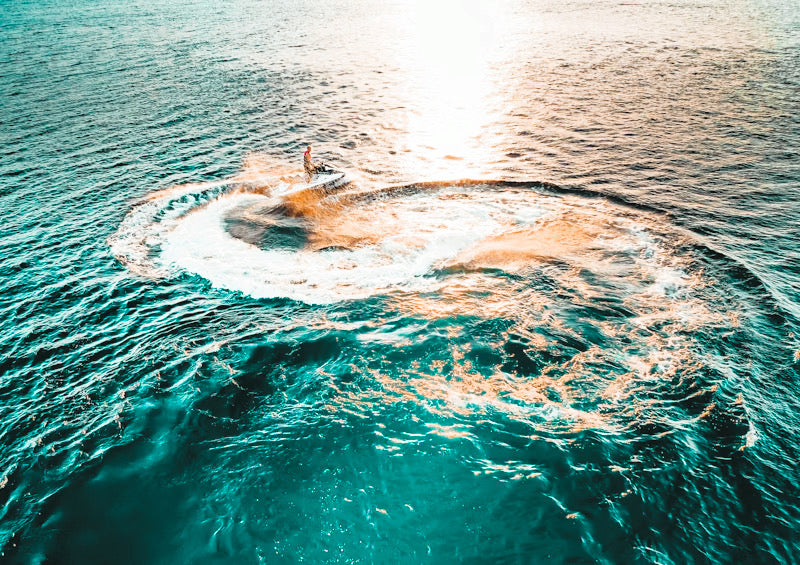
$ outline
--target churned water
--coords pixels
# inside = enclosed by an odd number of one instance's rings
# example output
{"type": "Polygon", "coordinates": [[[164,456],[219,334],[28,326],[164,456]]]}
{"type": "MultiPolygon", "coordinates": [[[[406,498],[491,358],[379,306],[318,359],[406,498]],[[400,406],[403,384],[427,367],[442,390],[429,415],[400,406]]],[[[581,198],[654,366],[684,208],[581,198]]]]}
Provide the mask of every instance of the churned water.
{"type": "Polygon", "coordinates": [[[800,563],[800,337],[800,158],[800,6],[796,0],[554,1],[332,1],[131,2],[46,0],[0,2],[0,274],[0,561],[12,563],[800,563]],[[315,157],[347,172],[353,183],[339,191],[280,197],[272,190],[301,168],[303,148],[311,143],[315,157]]]}

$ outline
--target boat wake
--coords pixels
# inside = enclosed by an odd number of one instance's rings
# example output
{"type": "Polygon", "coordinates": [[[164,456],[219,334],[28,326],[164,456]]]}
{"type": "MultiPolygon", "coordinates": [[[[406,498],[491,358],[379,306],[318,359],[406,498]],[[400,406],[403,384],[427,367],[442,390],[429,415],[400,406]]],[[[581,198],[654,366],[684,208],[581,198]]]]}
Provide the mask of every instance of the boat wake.
{"type": "Polygon", "coordinates": [[[382,315],[425,321],[419,336],[411,323],[397,338],[396,348],[422,363],[383,373],[384,356],[362,356],[362,372],[376,382],[385,404],[412,399],[445,413],[498,411],[541,428],[603,429],[619,434],[635,428],[637,437],[675,433],[692,422],[711,419],[733,436],[736,446],[752,445],[756,437],[746,423],[743,404],[734,396],[736,376],[719,340],[742,341],[738,308],[730,302],[727,284],[706,274],[708,260],[694,236],[668,223],[663,215],[601,198],[590,198],[541,183],[470,181],[430,183],[367,191],[352,186],[330,193],[324,190],[278,191],[281,177],[267,176],[177,187],[155,194],[133,208],[110,243],[116,257],[132,271],[155,278],[196,277],[215,288],[259,299],[271,298],[332,307],[372,298],[380,302],[382,315]],[[447,355],[439,359],[429,333],[441,322],[450,344],[447,355]],[[482,345],[475,345],[483,323],[499,324],[482,345]],[[678,402],[669,390],[682,390],[678,402]]]}
{"type": "MultiPolygon", "coordinates": [[[[325,190],[286,190],[283,180],[263,176],[258,183],[236,180],[178,186],[152,195],[132,208],[109,243],[115,256],[134,273],[160,278],[188,274],[206,278],[214,287],[240,292],[256,298],[286,298],[313,304],[324,304],[396,292],[430,292],[451,284],[457,273],[493,271],[507,275],[550,270],[593,273],[595,281],[608,289],[623,288],[630,292],[679,294],[695,276],[681,266],[679,249],[685,236],[676,232],[664,233],[658,217],[605,201],[555,193],[539,183],[444,182],[367,192],[350,189],[330,194],[325,190]]],[[[586,284],[580,276],[570,288],[586,284]]]]}

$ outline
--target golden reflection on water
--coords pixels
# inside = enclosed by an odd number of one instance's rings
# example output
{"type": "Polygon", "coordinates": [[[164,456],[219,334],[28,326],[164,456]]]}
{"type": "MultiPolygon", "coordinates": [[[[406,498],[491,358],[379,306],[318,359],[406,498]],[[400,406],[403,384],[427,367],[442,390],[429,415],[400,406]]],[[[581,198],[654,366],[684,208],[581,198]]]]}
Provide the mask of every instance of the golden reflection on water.
{"type": "Polygon", "coordinates": [[[514,229],[487,239],[460,254],[451,262],[449,266],[470,269],[502,269],[507,272],[512,272],[530,268],[532,264],[584,255],[592,243],[601,233],[600,227],[593,225],[591,218],[583,214],[563,214],[548,218],[537,225],[520,229],[514,229]]]}
{"type": "Polygon", "coordinates": [[[497,119],[496,111],[492,108],[491,96],[502,91],[491,71],[497,41],[494,23],[501,15],[502,5],[478,0],[444,0],[438,1],[418,0],[409,5],[407,45],[403,52],[405,60],[399,62],[411,76],[404,87],[408,89],[404,98],[408,103],[406,115],[405,137],[399,144],[408,155],[413,173],[433,178],[458,178],[475,177],[477,166],[490,161],[486,153],[491,150],[491,144],[482,143],[481,136],[486,126],[497,119]]]}
{"type": "MultiPolygon", "coordinates": [[[[478,370],[464,357],[465,351],[462,347],[452,347],[448,362],[438,359],[413,367],[404,375],[392,375],[376,370],[370,372],[386,393],[381,402],[405,401],[424,404],[431,413],[449,417],[455,414],[461,416],[490,415],[494,412],[501,412],[511,419],[527,423],[544,419],[549,420],[545,425],[562,431],[575,432],[586,429],[617,429],[611,417],[601,410],[577,408],[586,400],[587,393],[572,374],[560,375],[566,367],[555,367],[536,377],[521,377],[502,371],[498,366],[490,375],[478,370]]],[[[465,430],[447,428],[432,430],[438,434],[450,438],[467,436],[465,430]]],[[[592,352],[578,355],[592,356],[592,352]]],[[[577,367],[580,361],[574,360],[577,367]]]]}
{"type": "MultiPolygon", "coordinates": [[[[592,345],[585,351],[576,351],[555,363],[548,361],[538,374],[518,375],[497,365],[492,369],[475,366],[469,357],[471,343],[450,346],[447,352],[432,352],[431,359],[417,361],[399,374],[374,370],[372,376],[386,393],[385,402],[408,401],[423,404],[430,412],[444,416],[491,416],[493,412],[544,429],[570,434],[589,429],[618,433],[626,426],[660,422],[662,408],[649,398],[648,391],[666,384],[691,392],[698,384],[697,374],[704,364],[694,356],[695,341],[685,334],[711,327],[736,326],[736,316],[711,311],[701,300],[687,298],[671,299],[651,290],[630,295],[627,304],[635,314],[620,320],[596,320],[592,323],[613,347],[592,345]]],[[[550,351],[558,352],[558,345],[548,335],[570,335],[578,341],[584,340],[557,312],[552,295],[524,289],[524,281],[517,284],[481,273],[465,273],[462,284],[452,284],[435,295],[398,297],[394,307],[412,317],[427,320],[443,320],[465,315],[491,320],[506,319],[513,322],[489,347],[501,353],[511,340],[521,344],[532,358],[549,357],[550,351]]],[[[553,271],[564,288],[581,287],[577,268],[553,271]]],[[[566,239],[573,244],[552,245],[552,255],[565,248],[572,254],[593,229],[590,225],[583,233],[566,239]]],[[[450,438],[464,437],[464,430],[447,428],[431,432],[450,438]]],[[[588,299],[598,291],[583,282],[582,295],[588,299]]],[[[707,418],[714,406],[709,406],[693,419],[707,418]]],[[[560,219],[548,225],[563,227],[560,219]]],[[[584,256],[584,264],[596,263],[584,256]]],[[[410,340],[396,346],[409,347],[410,340]]],[[[699,395],[711,389],[696,389],[699,395]]]]}
{"type": "MultiPolygon", "coordinates": [[[[286,198],[286,209],[307,223],[307,253],[332,247],[346,248],[377,247],[394,237],[402,249],[414,248],[420,230],[447,231],[437,224],[450,219],[437,212],[456,209],[456,201],[498,205],[487,213],[498,229],[435,268],[444,270],[438,277],[447,282],[434,292],[395,292],[386,297],[389,309],[405,318],[434,323],[447,344],[443,350],[432,349],[420,354],[419,345],[429,337],[425,334],[382,335],[379,321],[374,321],[378,343],[413,352],[414,361],[402,367],[373,366],[368,358],[353,369],[378,385],[359,391],[338,388],[330,407],[366,417],[376,404],[413,403],[443,417],[497,415],[568,435],[587,429],[618,432],[621,427],[660,418],[659,407],[646,398],[651,388],[678,383],[683,390],[693,389],[704,363],[694,358],[696,343],[691,333],[737,326],[736,313],[715,310],[692,292],[710,283],[704,276],[685,274],[685,259],[669,251],[648,228],[647,219],[639,213],[635,221],[606,205],[577,204],[573,199],[545,197],[534,194],[437,192],[409,199],[379,198],[361,200],[343,193],[320,204],[325,196],[308,191],[286,198]],[[507,322],[504,329],[476,340],[464,319],[507,322]],[[506,210],[523,204],[541,210],[520,224],[506,210]],[[509,344],[532,359],[518,373],[509,344]],[[481,363],[472,345],[484,349],[496,365],[481,363]],[[537,289],[536,280],[548,281],[537,289]]],[[[430,432],[450,438],[464,437],[465,429],[444,426],[430,432]]],[[[331,321],[320,321],[334,329],[344,329],[331,321]]],[[[705,418],[712,408],[692,417],[705,418]]],[[[471,221],[482,222],[485,216],[473,216],[471,221]]]]}

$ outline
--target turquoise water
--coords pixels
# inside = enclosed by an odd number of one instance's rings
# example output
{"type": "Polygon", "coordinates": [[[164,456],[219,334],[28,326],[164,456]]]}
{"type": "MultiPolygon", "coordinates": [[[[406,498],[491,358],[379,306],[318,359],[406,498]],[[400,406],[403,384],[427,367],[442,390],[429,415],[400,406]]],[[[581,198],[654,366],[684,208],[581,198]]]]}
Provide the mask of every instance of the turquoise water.
{"type": "Polygon", "coordinates": [[[795,563],[800,560],[798,455],[800,338],[799,156],[800,6],[793,1],[563,2],[266,2],[0,2],[0,209],[3,215],[0,261],[0,561],[12,563],[454,563],[795,563]],[[353,184],[329,196],[280,199],[271,192],[301,167],[302,149],[311,142],[316,157],[348,172],[353,184]]]}

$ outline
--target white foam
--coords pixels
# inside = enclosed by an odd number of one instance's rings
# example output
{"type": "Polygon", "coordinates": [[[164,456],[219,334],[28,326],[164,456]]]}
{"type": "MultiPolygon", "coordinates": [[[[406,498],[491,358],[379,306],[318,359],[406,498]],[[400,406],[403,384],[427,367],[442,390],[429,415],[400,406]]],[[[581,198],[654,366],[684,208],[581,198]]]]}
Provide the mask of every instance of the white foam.
{"type": "MultiPolygon", "coordinates": [[[[547,218],[568,214],[574,209],[597,216],[596,224],[607,228],[591,246],[607,251],[608,255],[587,250],[587,255],[573,259],[602,277],[623,278],[633,294],[680,299],[680,291],[688,285],[685,272],[671,262],[654,235],[639,222],[617,216],[603,205],[523,191],[484,191],[455,188],[420,193],[359,204],[359,209],[342,210],[343,218],[355,211],[374,218],[387,218],[386,227],[379,221],[366,227],[384,231],[374,241],[342,249],[263,249],[234,237],[226,231],[226,219],[257,204],[277,200],[260,194],[229,190],[238,184],[231,180],[182,186],[158,193],[132,209],[109,242],[113,254],[135,272],[157,278],[186,272],[206,278],[214,287],[241,292],[256,298],[289,298],[310,303],[325,303],[362,298],[395,290],[431,291],[443,284],[440,277],[432,276],[437,268],[483,240],[519,226],[533,226],[547,218]]],[[[281,192],[284,180],[273,179],[272,194],[281,192]]]]}
{"type": "Polygon", "coordinates": [[[758,439],[758,435],[757,431],[752,422],[748,422],[749,426],[748,430],[745,437],[745,447],[749,448],[753,447],[756,443],[758,439]]]}
{"type": "Polygon", "coordinates": [[[197,198],[204,198],[209,192],[213,193],[230,186],[230,182],[226,180],[206,183],[195,183],[177,186],[165,191],[161,191],[133,206],[121,223],[116,232],[109,237],[107,241],[113,255],[131,270],[141,275],[154,278],[164,277],[167,273],[157,265],[153,257],[154,251],[162,241],[165,233],[174,226],[180,217],[197,205],[197,198]]]}
{"type": "Polygon", "coordinates": [[[350,249],[311,250],[263,249],[235,238],[225,231],[224,218],[232,211],[268,197],[248,194],[228,194],[184,217],[165,235],[160,258],[161,266],[171,272],[182,271],[196,274],[208,280],[215,287],[238,291],[256,298],[286,297],[310,303],[328,303],[348,299],[362,298],[395,290],[427,291],[437,287],[440,283],[436,278],[427,276],[440,263],[456,255],[464,248],[490,235],[497,227],[483,208],[468,203],[420,209],[416,204],[400,203],[393,207],[393,213],[406,217],[399,232],[382,238],[379,243],[350,249]],[[424,222],[433,223],[436,229],[422,230],[418,227],[424,222]]]}

